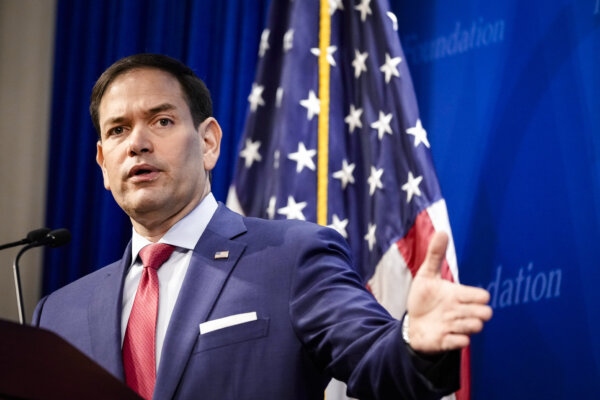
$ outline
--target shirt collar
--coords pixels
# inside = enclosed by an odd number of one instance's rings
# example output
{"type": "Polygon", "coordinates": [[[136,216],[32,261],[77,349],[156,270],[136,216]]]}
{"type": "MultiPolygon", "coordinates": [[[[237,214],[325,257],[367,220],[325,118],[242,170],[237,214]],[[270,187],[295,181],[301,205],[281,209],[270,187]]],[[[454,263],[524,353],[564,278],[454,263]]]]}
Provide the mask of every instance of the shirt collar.
{"type": "MultiPolygon", "coordinates": [[[[164,243],[188,250],[193,250],[215,212],[219,206],[211,192],[194,208],[194,209],[180,220],[168,230],[157,243],[164,243]]],[[[132,227],[132,266],[136,260],[140,250],[151,242],[139,234],[132,227]]]]}

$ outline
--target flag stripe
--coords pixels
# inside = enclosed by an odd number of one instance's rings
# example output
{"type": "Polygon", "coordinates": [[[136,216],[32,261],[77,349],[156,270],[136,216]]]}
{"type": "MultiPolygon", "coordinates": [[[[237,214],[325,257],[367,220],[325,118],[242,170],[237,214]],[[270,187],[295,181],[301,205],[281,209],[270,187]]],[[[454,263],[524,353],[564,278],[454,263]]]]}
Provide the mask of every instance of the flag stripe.
{"type": "Polygon", "coordinates": [[[368,286],[375,297],[394,318],[401,319],[406,309],[406,296],[412,283],[413,277],[411,270],[400,252],[398,246],[391,246],[381,259],[377,266],[374,274],[369,281],[368,286]]]}
{"type": "MultiPolygon", "coordinates": [[[[427,209],[418,214],[414,224],[405,237],[396,242],[397,246],[413,276],[415,275],[425,259],[429,242],[435,231],[433,223],[427,211],[427,209]]],[[[444,259],[441,269],[441,276],[446,280],[455,281],[452,275],[447,261],[444,259]]]]}
{"type": "Polygon", "coordinates": [[[442,231],[448,233],[449,237],[449,241],[446,253],[446,260],[448,263],[454,282],[460,282],[456,255],[452,233],[447,212],[446,203],[444,199],[440,199],[427,208],[427,211],[433,224],[435,231],[442,231]]]}
{"type": "Polygon", "coordinates": [[[456,400],[470,400],[471,394],[471,385],[470,362],[470,345],[462,350],[461,355],[461,365],[460,386],[461,386],[460,390],[456,392],[456,400]]]}

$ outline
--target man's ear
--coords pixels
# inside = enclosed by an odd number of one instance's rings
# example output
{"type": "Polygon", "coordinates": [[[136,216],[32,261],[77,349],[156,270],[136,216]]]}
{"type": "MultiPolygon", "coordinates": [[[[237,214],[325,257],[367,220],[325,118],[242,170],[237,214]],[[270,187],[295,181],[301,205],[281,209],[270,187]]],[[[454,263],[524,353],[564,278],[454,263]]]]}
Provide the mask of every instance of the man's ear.
{"type": "Polygon", "coordinates": [[[208,171],[212,170],[216,165],[220,152],[220,146],[222,135],[222,131],[216,119],[212,117],[209,117],[202,122],[199,128],[204,146],[203,153],[204,170],[208,171]]]}
{"type": "Polygon", "coordinates": [[[97,151],[96,160],[102,171],[103,176],[104,186],[106,190],[110,190],[110,186],[107,172],[104,164],[104,160],[102,142],[99,140],[97,143],[97,151]]]}

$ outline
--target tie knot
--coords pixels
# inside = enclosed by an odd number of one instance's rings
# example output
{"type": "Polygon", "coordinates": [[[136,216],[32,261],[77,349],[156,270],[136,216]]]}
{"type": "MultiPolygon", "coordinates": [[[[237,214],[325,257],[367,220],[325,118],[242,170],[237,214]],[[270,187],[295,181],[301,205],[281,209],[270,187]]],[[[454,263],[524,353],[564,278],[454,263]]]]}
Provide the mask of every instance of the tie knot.
{"type": "Polygon", "coordinates": [[[149,267],[156,270],[169,258],[173,251],[174,251],[175,247],[171,245],[163,243],[155,243],[147,246],[140,250],[140,257],[142,261],[144,267],[149,267]]]}

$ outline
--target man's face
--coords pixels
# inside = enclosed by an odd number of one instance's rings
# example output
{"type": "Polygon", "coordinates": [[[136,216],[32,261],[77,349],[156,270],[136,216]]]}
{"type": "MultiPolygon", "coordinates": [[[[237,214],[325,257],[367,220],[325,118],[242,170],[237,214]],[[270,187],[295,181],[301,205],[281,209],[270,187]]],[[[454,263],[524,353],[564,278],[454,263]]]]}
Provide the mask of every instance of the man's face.
{"type": "Polygon", "coordinates": [[[194,123],[179,83],[175,77],[159,69],[139,69],[130,71],[116,78],[107,88],[99,106],[99,118],[101,138],[97,146],[97,161],[102,170],[105,188],[111,191],[119,206],[137,223],[147,228],[173,219],[178,220],[192,210],[210,190],[207,174],[215,165],[218,157],[221,132],[216,120],[209,118],[196,127],[194,123]]]}

